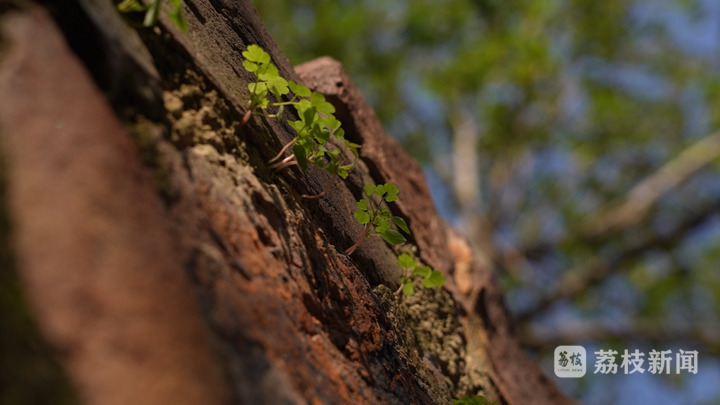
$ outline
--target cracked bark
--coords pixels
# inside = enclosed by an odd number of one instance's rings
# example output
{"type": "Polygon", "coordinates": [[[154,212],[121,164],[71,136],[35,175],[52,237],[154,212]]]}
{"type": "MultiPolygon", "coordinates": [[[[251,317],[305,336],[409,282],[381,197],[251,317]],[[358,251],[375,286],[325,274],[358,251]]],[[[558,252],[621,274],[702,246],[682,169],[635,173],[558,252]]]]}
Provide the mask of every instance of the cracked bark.
{"type": "Polygon", "coordinates": [[[35,3],[8,9],[1,16],[5,52],[0,64],[0,140],[7,162],[14,268],[43,337],[55,352],[84,403],[368,403],[448,403],[450,398],[479,394],[511,404],[570,403],[523,353],[514,336],[500,292],[489,269],[480,266],[466,243],[437,215],[420,167],[381,129],[376,117],[338,63],[326,58],[293,69],[266,32],[250,1],[186,0],[189,34],[182,34],[164,20],[158,30],[128,31],[115,24],[117,15],[104,12],[101,0],[51,2],[52,16],[35,3]],[[293,167],[275,173],[266,163],[294,136],[286,124],[254,117],[242,126],[250,75],[242,69],[240,52],[251,42],[266,48],[284,76],[322,92],[335,104],[349,140],[362,144],[360,164],[346,182],[338,182],[323,198],[308,200],[300,196],[321,192],[331,178],[319,169],[302,172],[293,167]],[[395,213],[405,217],[412,232],[409,245],[423,262],[443,272],[448,279],[445,289],[417,292],[415,299],[399,301],[393,293],[400,275],[395,252],[377,237],[365,240],[350,258],[342,253],[363,229],[351,216],[364,183],[395,182],[401,190],[395,213]],[[99,34],[99,41],[84,43],[79,31],[99,34]]]}

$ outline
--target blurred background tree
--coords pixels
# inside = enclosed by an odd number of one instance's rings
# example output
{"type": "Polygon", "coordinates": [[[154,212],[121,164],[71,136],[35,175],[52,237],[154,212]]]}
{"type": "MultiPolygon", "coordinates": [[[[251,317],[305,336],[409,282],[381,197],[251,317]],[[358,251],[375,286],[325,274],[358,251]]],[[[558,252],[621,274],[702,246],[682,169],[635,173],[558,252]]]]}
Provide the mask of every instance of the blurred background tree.
{"type": "Polygon", "coordinates": [[[720,164],[720,2],[709,0],[339,0],[264,0],[254,2],[269,30],[294,65],[327,54],[341,61],[391,134],[423,165],[442,213],[469,237],[477,253],[493,267],[502,283],[524,344],[535,353],[551,375],[553,348],[559,344],[584,344],[589,352],[600,349],[631,350],[698,349],[700,366],[698,375],[592,376],[592,363],[585,379],[557,381],[572,395],[588,403],[649,403],[654,398],[682,403],[716,403],[720,398],[720,345],[720,164]]]}

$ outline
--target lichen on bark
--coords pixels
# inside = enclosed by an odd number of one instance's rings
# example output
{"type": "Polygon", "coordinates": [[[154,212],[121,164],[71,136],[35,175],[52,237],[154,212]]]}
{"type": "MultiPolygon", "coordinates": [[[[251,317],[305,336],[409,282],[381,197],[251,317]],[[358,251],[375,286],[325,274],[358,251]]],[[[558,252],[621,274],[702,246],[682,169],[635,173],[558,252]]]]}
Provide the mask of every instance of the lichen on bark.
{"type": "Polygon", "coordinates": [[[497,393],[491,385],[489,376],[485,371],[474,366],[475,362],[467,361],[466,341],[463,328],[458,320],[455,303],[449,293],[441,288],[433,289],[423,288],[420,282],[416,281],[415,294],[409,297],[397,294],[384,285],[379,285],[372,290],[381,299],[395,330],[398,335],[398,351],[407,362],[412,365],[421,380],[437,403],[449,403],[451,398],[456,399],[466,396],[481,395],[490,399],[497,399],[497,393]]]}

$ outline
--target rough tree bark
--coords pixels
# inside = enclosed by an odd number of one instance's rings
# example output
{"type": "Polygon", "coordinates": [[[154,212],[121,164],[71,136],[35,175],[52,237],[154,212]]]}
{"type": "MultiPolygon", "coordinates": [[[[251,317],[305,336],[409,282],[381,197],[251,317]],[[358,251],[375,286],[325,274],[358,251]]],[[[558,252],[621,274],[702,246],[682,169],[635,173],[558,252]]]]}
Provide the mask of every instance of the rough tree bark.
{"type": "Polygon", "coordinates": [[[185,0],[185,11],[191,29],[184,35],[163,18],[156,29],[130,29],[107,0],[64,0],[43,5],[25,2],[0,7],[0,140],[4,209],[11,226],[0,226],[2,271],[11,270],[29,307],[29,313],[81,403],[94,404],[354,403],[448,404],[451,398],[480,394],[507,404],[553,404],[570,403],[519,348],[491,269],[480,267],[467,243],[437,215],[420,167],[381,129],[379,122],[338,62],[325,57],[293,69],[270,38],[249,1],[185,0]],[[320,191],[331,179],[322,171],[290,168],[275,173],[264,163],[294,136],[288,125],[256,117],[241,128],[251,77],[242,67],[241,51],[254,42],[268,51],[284,77],[299,81],[326,95],[336,107],[349,139],[362,145],[360,162],[347,181],[336,183],[326,197],[310,201],[299,196],[320,191]],[[351,215],[364,183],[395,182],[402,192],[395,208],[407,221],[413,233],[407,245],[421,261],[443,272],[448,280],[444,289],[422,290],[403,300],[393,294],[400,276],[396,252],[378,238],[367,239],[349,258],[342,253],[362,231],[351,215]]]}

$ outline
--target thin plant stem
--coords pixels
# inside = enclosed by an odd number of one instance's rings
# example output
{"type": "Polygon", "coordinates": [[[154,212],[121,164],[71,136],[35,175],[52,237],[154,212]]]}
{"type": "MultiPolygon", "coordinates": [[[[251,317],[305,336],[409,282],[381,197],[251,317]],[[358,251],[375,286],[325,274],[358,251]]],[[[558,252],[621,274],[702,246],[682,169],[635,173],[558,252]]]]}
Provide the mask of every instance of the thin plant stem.
{"type": "Polygon", "coordinates": [[[349,256],[350,255],[354,252],[367,235],[368,231],[369,232],[372,221],[366,224],[364,229],[362,233],[355,243],[352,246],[345,250],[345,254],[349,256]]]}
{"type": "Polygon", "coordinates": [[[401,283],[399,287],[395,292],[396,295],[400,295],[404,286],[404,281],[409,277],[408,272],[409,269],[403,267],[403,276],[401,279],[401,283]]]}
{"type": "Polygon", "coordinates": [[[279,153],[268,161],[268,163],[272,163],[280,158],[285,152],[289,148],[294,144],[297,138],[295,138],[289,142],[281,149],[279,153]]]}
{"type": "Polygon", "coordinates": [[[244,115],[240,122],[239,126],[241,127],[247,124],[248,120],[249,121],[252,114],[252,109],[248,109],[248,110],[244,115]]]}
{"type": "Polygon", "coordinates": [[[281,161],[269,166],[272,169],[276,170],[280,170],[286,167],[299,164],[294,159],[294,155],[290,155],[281,161]]]}

